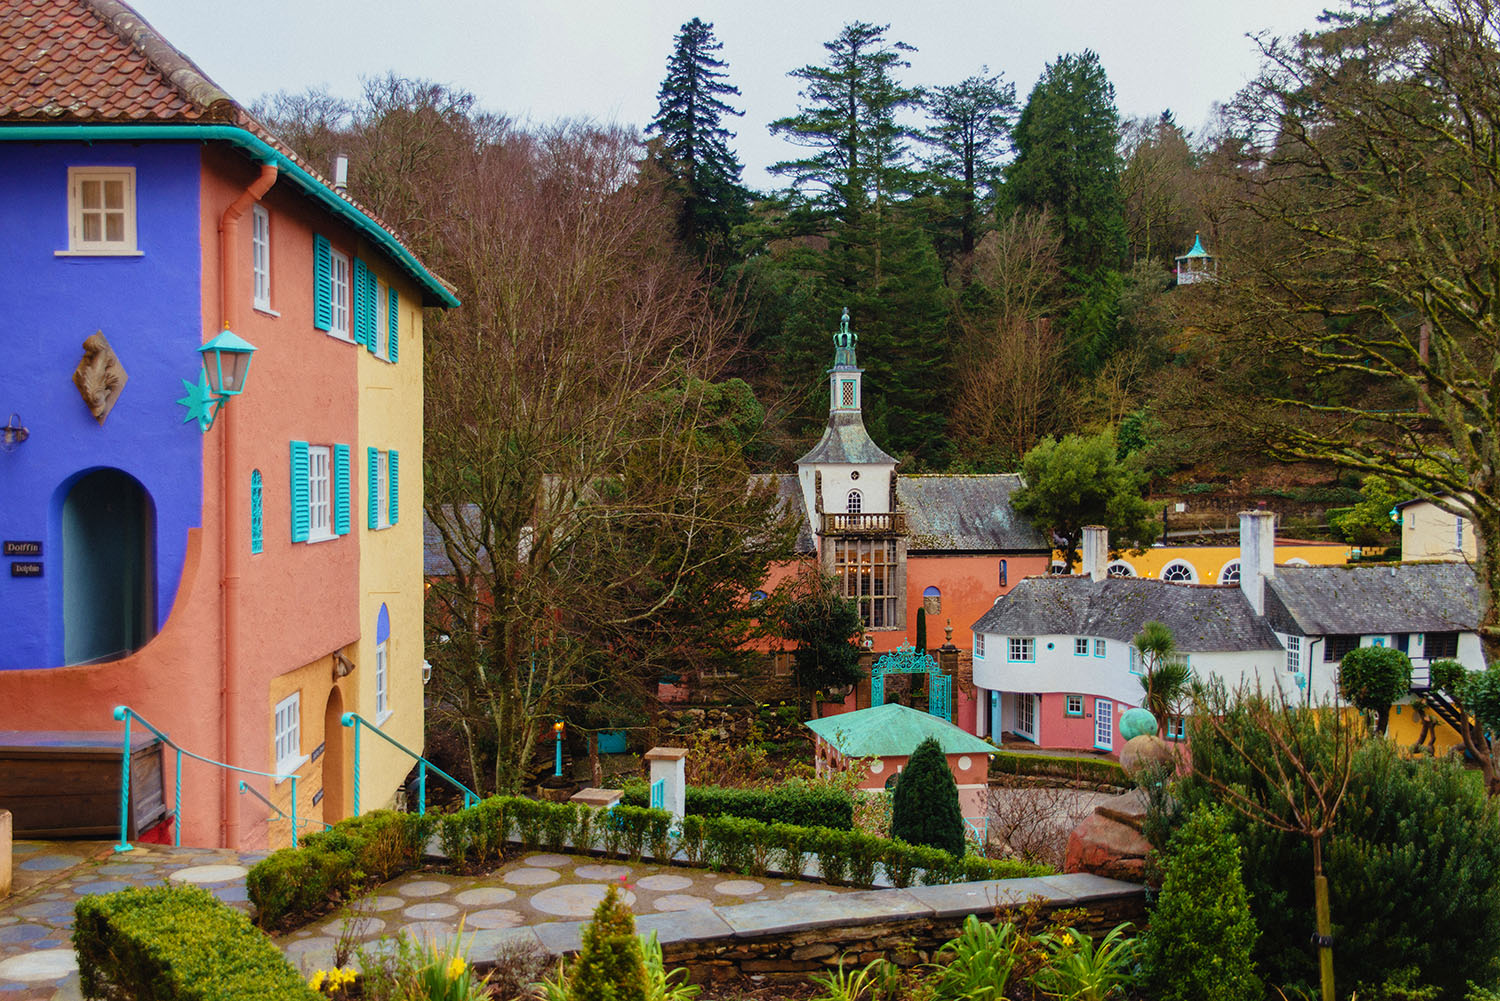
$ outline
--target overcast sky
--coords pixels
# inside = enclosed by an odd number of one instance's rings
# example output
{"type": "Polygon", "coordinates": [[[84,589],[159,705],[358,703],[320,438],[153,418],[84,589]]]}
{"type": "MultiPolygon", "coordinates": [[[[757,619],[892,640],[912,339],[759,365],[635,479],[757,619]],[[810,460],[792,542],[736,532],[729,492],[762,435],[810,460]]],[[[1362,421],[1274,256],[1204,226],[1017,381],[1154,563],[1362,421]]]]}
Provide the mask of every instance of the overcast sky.
{"type": "Polygon", "coordinates": [[[823,44],[856,18],[890,26],[888,37],[917,47],[902,81],[922,86],[954,83],[986,66],[1015,83],[1022,102],[1048,62],[1065,52],[1095,49],[1114,84],[1122,116],[1154,115],[1169,107],[1183,126],[1197,132],[1210,120],[1213,103],[1229,99],[1253,75],[1259,60],[1249,33],[1291,34],[1314,25],[1318,14],[1337,0],[1193,0],[1183,3],[1095,0],[929,0],[917,3],[748,0],[593,0],[265,0],[231,9],[198,0],[132,0],[140,13],[238,100],[246,104],[269,92],[323,87],[348,98],[358,94],[361,79],[393,71],[469,89],[490,110],[537,122],[575,116],[642,127],[655,112],[657,91],[677,28],[695,15],[713,23],[745,116],[730,123],[750,186],[774,186],[763,167],[796,151],[767,133],[766,123],[797,111],[797,86],[786,72],[825,59],[823,44]]]}

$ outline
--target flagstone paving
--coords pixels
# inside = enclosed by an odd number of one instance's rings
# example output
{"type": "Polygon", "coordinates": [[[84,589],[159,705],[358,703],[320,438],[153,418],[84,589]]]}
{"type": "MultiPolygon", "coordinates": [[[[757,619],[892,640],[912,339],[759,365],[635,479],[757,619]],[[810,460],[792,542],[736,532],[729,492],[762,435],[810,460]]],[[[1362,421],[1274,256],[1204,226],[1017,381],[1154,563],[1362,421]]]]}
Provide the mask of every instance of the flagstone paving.
{"type": "MultiPolygon", "coordinates": [[[[776,877],[748,878],[675,866],[620,862],[593,857],[536,852],[523,855],[484,876],[466,877],[415,871],[381,886],[349,908],[325,916],[275,940],[295,964],[310,966],[323,961],[340,937],[366,944],[399,934],[419,939],[450,940],[460,932],[487,932],[554,922],[574,922],[588,918],[611,884],[621,886],[624,898],[641,915],[694,911],[723,904],[830,896],[847,890],[776,877]]],[[[0,903],[0,1001],[51,1001],[77,997],[77,967],[70,940],[75,903],[85,895],[173,881],[203,886],[229,905],[250,912],[244,875],[264,854],[143,844],[126,853],[114,853],[112,842],[16,842],[14,848],[15,891],[0,903]]]]}

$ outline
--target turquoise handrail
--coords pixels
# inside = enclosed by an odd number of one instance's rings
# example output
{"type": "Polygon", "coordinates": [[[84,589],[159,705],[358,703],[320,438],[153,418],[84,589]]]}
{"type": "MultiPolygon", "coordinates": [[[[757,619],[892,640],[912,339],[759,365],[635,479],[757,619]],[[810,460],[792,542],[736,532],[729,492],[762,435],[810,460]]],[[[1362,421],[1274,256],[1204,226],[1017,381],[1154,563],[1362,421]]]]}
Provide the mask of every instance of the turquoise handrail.
{"type": "Polygon", "coordinates": [[[480,802],[479,795],[423,756],[405,746],[356,713],[346,711],[341,718],[341,725],[354,728],[354,759],[352,800],[353,814],[358,817],[361,812],[359,775],[361,751],[360,731],[362,726],[418,762],[419,814],[425,814],[426,804],[426,780],[429,769],[464,794],[464,807],[480,802]]]}
{"type": "MultiPolygon", "coordinates": [[[[168,814],[173,818],[174,846],[181,846],[182,810],[181,805],[182,777],[182,760],[184,756],[228,771],[268,778],[277,781],[290,778],[292,817],[291,835],[294,848],[298,843],[297,804],[298,774],[269,773],[217,761],[183,748],[162,731],[127,706],[121,705],[113,709],[113,718],[124,723],[124,734],[122,756],[120,804],[120,840],[114,847],[115,853],[133,850],[128,840],[131,743],[131,720],[135,719],[175,751],[174,809],[168,814]]],[[[248,788],[241,780],[241,790],[248,788]]]]}

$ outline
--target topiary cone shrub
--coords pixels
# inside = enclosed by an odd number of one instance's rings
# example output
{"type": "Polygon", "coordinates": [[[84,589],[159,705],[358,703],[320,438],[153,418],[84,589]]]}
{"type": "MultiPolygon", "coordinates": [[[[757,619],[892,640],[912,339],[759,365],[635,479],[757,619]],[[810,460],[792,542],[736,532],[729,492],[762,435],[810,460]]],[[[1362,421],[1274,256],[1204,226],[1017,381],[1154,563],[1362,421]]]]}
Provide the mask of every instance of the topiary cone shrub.
{"type": "Polygon", "coordinates": [[[936,847],[957,856],[965,854],[964,823],[959,801],[957,785],[944,753],[935,738],[930,737],[921,742],[911,755],[897,783],[892,800],[892,836],[910,844],[936,847]]]}
{"type": "Polygon", "coordinates": [[[1155,1001],[1258,1001],[1265,996],[1251,956],[1259,935],[1242,878],[1240,848],[1223,811],[1200,806],[1171,839],[1165,859],[1165,878],[1161,894],[1144,936],[1144,963],[1148,986],[1147,995],[1155,1001]]]}
{"type": "Polygon", "coordinates": [[[640,940],[636,934],[632,913],[621,899],[617,886],[611,885],[582,934],[582,949],[572,970],[567,993],[568,1001],[647,1001],[647,975],[640,940]]]}

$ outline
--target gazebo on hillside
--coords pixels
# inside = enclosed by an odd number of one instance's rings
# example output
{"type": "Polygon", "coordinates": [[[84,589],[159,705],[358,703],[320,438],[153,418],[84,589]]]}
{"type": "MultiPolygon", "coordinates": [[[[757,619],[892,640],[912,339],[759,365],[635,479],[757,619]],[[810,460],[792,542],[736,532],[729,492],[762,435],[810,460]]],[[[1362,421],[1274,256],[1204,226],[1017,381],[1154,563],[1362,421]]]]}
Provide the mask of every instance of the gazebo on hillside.
{"type": "Polygon", "coordinates": [[[859,788],[874,790],[891,787],[917,745],[930,736],[937,740],[957,781],[961,808],[966,818],[984,817],[986,809],[989,760],[996,750],[993,745],[936,716],[899,704],[887,704],[805,722],[815,735],[815,766],[819,776],[848,768],[855,760],[873,758],[859,784],[859,788]]]}
{"type": "Polygon", "coordinates": [[[1217,260],[1204,249],[1201,240],[1201,235],[1195,233],[1194,245],[1186,254],[1176,258],[1176,276],[1178,285],[1182,285],[1214,280],[1217,276],[1217,260]]]}

